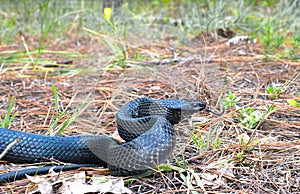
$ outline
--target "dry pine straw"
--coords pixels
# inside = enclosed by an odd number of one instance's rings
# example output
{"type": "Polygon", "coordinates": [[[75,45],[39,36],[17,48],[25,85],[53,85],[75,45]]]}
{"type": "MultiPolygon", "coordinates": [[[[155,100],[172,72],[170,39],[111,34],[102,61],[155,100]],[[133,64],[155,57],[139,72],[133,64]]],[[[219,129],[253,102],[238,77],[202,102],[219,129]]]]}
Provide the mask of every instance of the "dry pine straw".
{"type": "MultiPolygon", "coordinates": [[[[46,133],[55,112],[51,83],[55,84],[59,93],[59,97],[62,107],[67,107],[77,90],[77,97],[69,108],[77,107],[88,93],[92,90],[93,102],[71,127],[65,131],[64,135],[111,134],[115,129],[114,116],[120,106],[130,100],[142,95],[159,98],[185,97],[201,99],[213,105],[218,103],[224,86],[238,96],[242,97],[239,106],[250,106],[261,110],[263,106],[273,104],[276,108],[270,114],[266,115],[255,129],[246,128],[236,121],[235,116],[238,112],[232,108],[227,110],[223,116],[218,117],[202,112],[195,117],[209,120],[198,128],[194,128],[195,134],[203,137],[208,146],[201,150],[190,139],[190,126],[183,124],[176,126],[176,130],[178,142],[174,156],[177,160],[189,162],[184,168],[188,169],[181,174],[176,171],[159,171],[145,178],[128,183],[127,187],[138,193],[184,193],[192,191],[213,193],[218,192],[227,193],[231,192],[244,193],[256,192],[283,193],[300,192],[300,169],[299,110],[288,105],[287,99],[295,98],[294,94],[299,90],[299,63],[281,59],[272,59],[274,62],[264,62],[263,57],[256,54],[261,47],[240,45],[226,48],[223,43],[206,48],[206,52],[212,55],[214,60],[204,63],[189,61],[183,64],[179,64],[144,67],[137,69],[132,68],[125,71],[98,72],[92,76],[50,78],[44,73],[28,78],[13,76],[8,73],[0,74],[1,88],[0,115],[5,115],[11,96],[16,96],[14,111],[18,111],[18,116],[10,127],[14,129],[22,129],[29,132],[40,133],[46,133]],[[188,188],[181,176],[187,176],[192,172],[196,173],[203,182],[203,186],[197,185],[195,179],[191,180],[194,189],[188,188]],[[274,101],[266,91],[266,86],[276,84],[282,87],[282,92],[274,101]],[[248,145],[241,145],[241,135],[251,138],[248,145]],[[220,168],[207,168],[218,161],[226,161],[220,168]],[[216,138],[222,141],[219,147],[213,147],[216,138]],[[239,50],[243,50],[246,56],[239,56],[239,50]],[[242,158],[237,159],[237,155],[242,153],[242,158]],[[206,175],[215,176],[212,180],[206,175]]],[[[27,192],[35,187],[26,180],[22,180],[2,187],[1,192],[12,190],[16,192],[27,192]]],[[[187,57],[204,50],[192,48],[190,53],[186,51],[181,54],[187,57]]],[[[163,52],[156,48],[151,48],[150,53],[163,52]]],[[[71,176],[72,173],[64,173],[60,176],[71,176]]],[[[171,163],[176,165],[174,158],[171,163]]],[[[172,53],[165,53],[171,57],[172,53]]]]}

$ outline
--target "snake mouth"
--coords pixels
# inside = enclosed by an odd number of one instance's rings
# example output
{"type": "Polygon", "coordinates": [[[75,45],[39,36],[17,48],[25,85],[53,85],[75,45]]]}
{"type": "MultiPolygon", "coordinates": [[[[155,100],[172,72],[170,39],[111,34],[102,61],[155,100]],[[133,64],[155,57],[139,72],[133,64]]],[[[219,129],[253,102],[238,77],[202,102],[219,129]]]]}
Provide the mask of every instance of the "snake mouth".
{"type": "Polygon", "coordinates": [[[224,109],[219,113],[218,113],[214,110],[211,109],[207,107],[205,109],[206,111],[218,116],[220,116],[224,114],[224,109]]]}

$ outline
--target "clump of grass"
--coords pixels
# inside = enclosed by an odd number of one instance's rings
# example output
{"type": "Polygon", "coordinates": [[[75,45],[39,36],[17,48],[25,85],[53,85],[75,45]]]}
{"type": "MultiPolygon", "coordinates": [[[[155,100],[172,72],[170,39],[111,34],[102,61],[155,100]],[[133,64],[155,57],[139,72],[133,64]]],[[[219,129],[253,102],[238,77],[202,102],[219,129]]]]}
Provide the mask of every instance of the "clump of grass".
{"type": "Polygon", "coordinates": [[[63,51],[43,50],[34,49],[30,50],[28,47],[23,50],[18,50],[4,51],[0,52],[0,63],[2,63],[0,70],[2,72],[7,72],[12,74],[16,74],[20,73],[25,76],[29,72],[43,72],[47,72],[49,76],[59,76],[63,74],[68,74],[66,73],[73,74],[79,72],[83,69],[79,67],[75,69],[72,64],[64,64],[59,61],[52,59],[48,57],[49,55],[56,56],[62,56],[70,61],[74,59],[82,57],[86,55],[76,52],[63,51]]]}
{"type": "Polygon", "coordinates": [[[8,107],[7,112],[3,120],[2,119],[0,115],[0,126],[3,128],[9,128],[10,125],[15,118],[17,116],[18,112],[16,112],[12,115],[11,116],[12,111],[15,98],[16,97],[12,96],[8,107]]]}
{"type": "Polygon", "coordinates": [[[115,56],[112,64],[107,67],[107,70],[115,68],[122,69],[122,67],[126,66],[126,60],[128,59],[128,55],[126,43],[126,28],[125,28],[123,33],[123,37],[119,36],[117,30],[118,32],[118,26],[111,20],[111,16],[113,13],[113,12],[112,8],[108,7],[106,7],[105,9],[104,7],[104,12],[103,16],[105,20],[112,28],[114,33],[117,38],[117,41],[109,42],[109,40],[108,39],[104,39],[105,41],[115,53],[115,56]]]}
{"type": "MultiPolygon", "coordinates": [[[[76,96],[77,95],[74,95],[67,107],[61,109],[59,101],[58,93],[56,88],[53,84],[52,87],[53,92],[54,96],[55,108],[55,118],[53,122],[51,124],[49,128],[48,133],[51,134],[54,132],[54,129],[58,128],[57,132],[54,134],[59,135],[61,135],[64,130],[73,123],[76,119],[85,109],[90,103],[88,100],[89,96],[88,95],[84,101],[82,102],[85,102],[75,109],[71,110],[72,111],[67,111],[73,100],[76,96]]],[[[12,112],[13,106],[15,98],[13,95],[8,106],[6,116],[5,114],[4,120],[0,115],[0,127],[5,128],[9,128],[10,125],[15,118],[19,112],[15,112],[13,115],[12,112]]]]}
{"type": "Polygon", "coordinates": [[[213,133],[212,132],[207,135],[200,134],[198,133],[192,133],[191,135],[191,139],[197,147],[201,153],[205,150],[209,149],[207,148],[217,149],[222,147],[223,140],[218,137],[214,137],[213,133]]]}
{"type": "Polygon", "coordinates": [[[282,46],[285,40],[285,35],[277,31],[276,29],[278,26],[276,22],[274,21],[268,21],[264,26],[262,40],[263,45],[267,54],[272,54],[270,53],[274,52],[274,49],[278,49],[281,45],[282,46]]]}
{"type": "Polygon", "coordinates": [[[297,60],[300,59],[299,49],[300,43],[300,35],[294,35],[291,37],[291,41],[292,49],[291,48],[288,52],[289,58],[293,60],[297,60]]]}
{"type": "Polygon", "coordinates": [[[89,99],[89,95],[84,99],[82,104],[78,107],[69,111],[67,111],[74,100],[75,96],[76,98],[76,93],[71,99],[69,104],[64,108],[60,106],[58,93],[56,88],[55,85],[52,85],[53,94],[54,96],[55,108],[55,112],[56,112],[54,120],[50,125],[48,130],[48,134],[53,134],[53,133],[58,136],[62,134],[64,130],[72,124],[80,114],[84,111],[87,106],[89,106],[91,102],[87,99],[89,99]],[[53,131],[56,129],[56,132],[53,131]]]}
{"type": "Polygon", "coordinates": [[[244,160],[245,154],[249,152],[251,150],[257,145],[261,142],[265,141],[266,140],[270,138],[268,137],[264,138],[258,139],[253,139],[255,140],[248,138],[250,139],[246,140],[243,138],[241,138],[241,140],[240,144],[242,148],[240,152],[236,154],[236,158],[238,162],[243,162],[244,160]]]}

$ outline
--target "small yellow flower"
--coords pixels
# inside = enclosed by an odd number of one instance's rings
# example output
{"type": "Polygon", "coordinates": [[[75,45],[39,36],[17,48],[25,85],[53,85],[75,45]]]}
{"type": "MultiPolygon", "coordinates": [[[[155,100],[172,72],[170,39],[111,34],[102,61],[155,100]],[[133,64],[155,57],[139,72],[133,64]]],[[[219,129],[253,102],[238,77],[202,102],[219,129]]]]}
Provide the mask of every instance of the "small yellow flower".
{"type": "Polygon", "coordinates": [[[104,7],[103,15],[104,13],[104,18],[106,21],[110,21],[110,18],[112,14],[112,8],[106,7],[105,9],[104,7]]]}

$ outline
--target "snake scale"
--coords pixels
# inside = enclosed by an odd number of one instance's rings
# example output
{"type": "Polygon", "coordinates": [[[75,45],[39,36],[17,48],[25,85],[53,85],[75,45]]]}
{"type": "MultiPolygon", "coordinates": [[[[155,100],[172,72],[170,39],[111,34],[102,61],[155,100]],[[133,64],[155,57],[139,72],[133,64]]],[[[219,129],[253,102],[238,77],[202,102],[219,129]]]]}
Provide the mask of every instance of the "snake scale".
{"type": "MultiPolygon", "coordinates": [[[[106,136],[74,136],[66,137],[41,135],[2,128],[0,128],[0,154],[5,150],[10,143],[17,139],[20,140],[12,146],[4,156],[3,160],[18,163],[32,163],[48,161],[52,159],[67,163],[74,163],[66,166],[63,165],[54,167],[54,171],[75,169],[84,166],[92,166],[94,165],[108,167],[112,175],[118,176],[139,174],[153,168],[166,161],[173,151],[175,144],[175,138],[173,125],[178,123],[184,115],[188,116],[198,111],[204,110],[206,106],[202,101],[195,100],[169,99],[165,99],[157,100],[149,98],[138,98],[129,102],[120,108],[116,116],[117,126],[119,134],[126,142],[122,144],[110,137],[106,136]]],[[[47,173],[52,166],[45,166],[38,168],[31,168],[0,174],[0,184],[25,178],[25,174],[31,175],[47,173]]]]}

